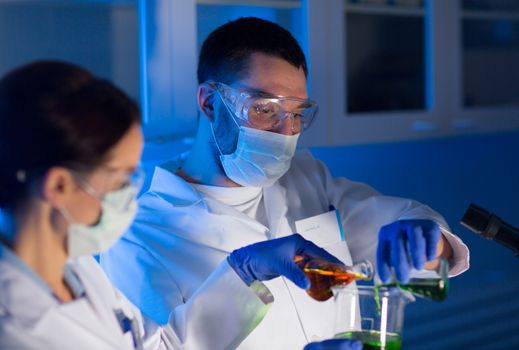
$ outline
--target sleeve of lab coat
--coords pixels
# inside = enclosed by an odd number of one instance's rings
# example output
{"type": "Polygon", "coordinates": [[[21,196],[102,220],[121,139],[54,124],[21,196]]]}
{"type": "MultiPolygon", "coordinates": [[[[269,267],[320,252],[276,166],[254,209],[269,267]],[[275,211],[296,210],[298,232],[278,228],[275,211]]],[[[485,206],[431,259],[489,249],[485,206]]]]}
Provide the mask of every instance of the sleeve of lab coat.
{"type": "Polygon", "coordinates": [[[152,254],[142,245],[123,237],[114,244],[112,248],[100,255],[100,264],[114,286],[123,292],[129,300],[159,324],[166,324],[171,309],[185,302],[181,291],[176,282],[174,272],[168,269],[152,254]]]}
{"type": "Polygon", "coordinates": [[[327,196],[330,204],[332,204],[339,210],[346,239],[353,261],[368,259],[375,263],[376,250],[378,239],[378,233],[381,227],[397,220],[408,219],[431,219],[440,225],[443,234],[453,248],[453,255],[449,262],[450,267],[449,276],[455,276],[469,269],[469,251],[466,245],[455,235],[451,231],[444,218],[429,207],[411,199],[384,196],[368,185],[352,181],[342,177],[333,177],[324,164],[307,153],[308,160],[313,168],[323,187],[323,191],[327,196]]]}
{"type": "Polygon", "coordinates": [[[236,348],[243,340],[258,324],[262,320],[269,308],[273,298],[268,289],[260,282],[256,282],[249,288],[233,270],[225,260],[219,266],[189,300],[172,311],[167,324],[162,326],[159,325],[143,316],[144,349],[186,349],[190,350],[219,349],[229,349],[236,348]]]}

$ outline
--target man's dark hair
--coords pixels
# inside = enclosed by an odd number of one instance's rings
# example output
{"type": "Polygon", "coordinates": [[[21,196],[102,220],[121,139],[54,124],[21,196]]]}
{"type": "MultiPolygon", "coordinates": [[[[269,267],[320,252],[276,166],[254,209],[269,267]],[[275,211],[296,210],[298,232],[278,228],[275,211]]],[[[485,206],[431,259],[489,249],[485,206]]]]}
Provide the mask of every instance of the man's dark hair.
{"type": "Polygon", "coordinates": [[[203,43],[200,53],[197,74],[199,84],[209,80],[229,83],[247,73],[250,56],[254,53],[261,53],[283,59],[297,68],[301,68],[307,77],[307,66],[304,54],[296,39],[287,30],[272,22],[254,17],[244,17],[227,23],[219,27],[210,34],[203,43]]]}

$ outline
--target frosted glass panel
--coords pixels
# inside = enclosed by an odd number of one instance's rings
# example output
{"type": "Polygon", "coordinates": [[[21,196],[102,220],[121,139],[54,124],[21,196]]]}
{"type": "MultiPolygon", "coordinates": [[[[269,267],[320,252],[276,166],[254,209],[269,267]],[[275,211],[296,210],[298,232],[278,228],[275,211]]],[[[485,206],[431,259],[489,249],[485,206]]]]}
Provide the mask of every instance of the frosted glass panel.
{"type": "Polygon", "coordinates": [[[425,83],[424,32],[424,21],[422,16],[404,16],[379,14],[347,13],[346,18],[346,43],[347,71],[346,75],[347,87],[347,109],[348,113],[378,111],[405,110],[420,110],[425,108],[425,83]]]}

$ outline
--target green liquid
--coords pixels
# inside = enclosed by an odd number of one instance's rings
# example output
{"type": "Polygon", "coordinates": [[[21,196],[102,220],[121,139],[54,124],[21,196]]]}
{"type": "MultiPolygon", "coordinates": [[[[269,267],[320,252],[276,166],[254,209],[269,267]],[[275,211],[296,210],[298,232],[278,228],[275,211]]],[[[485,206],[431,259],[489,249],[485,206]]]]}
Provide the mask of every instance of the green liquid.
{"type": "Polygon", "coordinates": [[[381,344],[381,336],[380,332],[376,331],[348,331],[336,335],[335,338],[345,338],[357,340],[361,341],[363,344],[363,350],[401,350],[401,339],[399,335],[394,333],[386,333],[386,339],[385,344],[381,344]]]}
{"type": "Polygon", "coordinates": [[[436,279],[411,279],[409,283],[404,285],[398,286],[402,289],[430,300],[437,301],[442,301],[447,298],[448,290],[448,280],[436,279]]]}
{"type": "Polygon", "coordinates": [[[413,278],[406,284],[399,284],[395,283],[379,285],[375,287],[375,299],[377,300],[377,304],[379,304],[378,291],[379,287],[398,287],[403,290],[408,291],[415,295],[431,300],[436,301],[442,301],[447,298],[448,290],[448,279],[427,279],[413,278]]]}

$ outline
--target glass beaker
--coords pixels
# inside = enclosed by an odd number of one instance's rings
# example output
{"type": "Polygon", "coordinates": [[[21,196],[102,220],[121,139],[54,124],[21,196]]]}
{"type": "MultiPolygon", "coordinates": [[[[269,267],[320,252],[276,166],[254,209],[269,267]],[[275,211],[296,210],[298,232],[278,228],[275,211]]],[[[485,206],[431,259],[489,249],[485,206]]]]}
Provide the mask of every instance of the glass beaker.
{"type": "Polygon", "coordinates": [[[299,268],[303,270],[310,281],[310,287],[307,291],[307,294],[317,301],[325,301],[329,299],[333,296],[332,288],[336,286],[343,286],[357,280],[371,280],[374,275],[373,265],[367,260],[361,262],[350,266],[340,265],[320,258],[296,255],[294,261],[299,268]]]}
{"type": "Polygon", "coordinates": [[[351,284],[347,286],[334,288],[334,301],[336,305],[335,338],[347,338],[359,340],[363,343],[363,350],[401,350],[402,332],[404,316],[404,309],[407,304],[416,301],[412,294],[397,288],[362,286],[351,284]]]}

